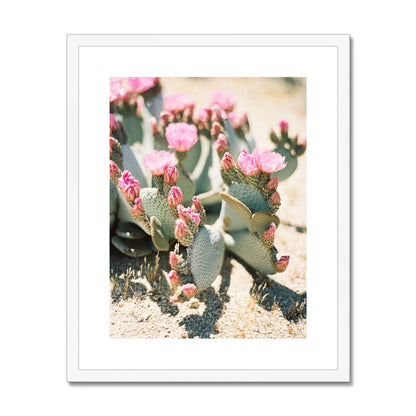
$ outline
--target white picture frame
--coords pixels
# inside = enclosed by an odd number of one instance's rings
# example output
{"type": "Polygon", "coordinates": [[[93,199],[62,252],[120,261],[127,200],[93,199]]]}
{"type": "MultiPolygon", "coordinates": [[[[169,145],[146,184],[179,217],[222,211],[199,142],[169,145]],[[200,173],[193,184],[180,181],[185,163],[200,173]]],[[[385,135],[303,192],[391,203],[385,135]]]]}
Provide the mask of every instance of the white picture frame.
{"type": "MultiPolygon", "coordinates": [[[[67,382],[74,382],[350,382],[350,68],[350,35],[133,35],[90,35],[72,34],[67,36],[67,382]],[[336,259],[332,255],[333,269],[333,290],[325,297],[321,291],[316,291],[315,299],[308,291],[308,302],[328,302],[328,313],[333,321],[333,336],[331,343],[316,335],[314,350],[309,349],[307,341],[297,340],[297,351],[305,351],[302,368],[287,368],[271,364],[270,368],[255,368],[255,362],[246,367],[246,360],[241,357],[241,367],[237,363],[230,369],[223,363],[217,367],[200,362],[200,368],[181,368],[180,361],[170,368],[146,367],[140,368],[140,364],[121,368],[107,362],[113,354],[102,353],[100,359],[90,365],[85,357],[89,356],[88,347],[100,354],[99,338],[91,338],[97,345],[82,343],[82,334],[105,327],[108,315],[103,316],[104,323],[95,325],[80,312],[80,300],[87,296],[94,298],[102,295],[90,292],[85,278],[98,264],[88,264],[90,242],[79,238],[84,235],[83,228],[89,226],[84,219],[80,195],[80,183],[87,180],[85,170],[80,171],[81,161],[90,157],[91,146],[82,146],[85,136],[80,118],[85,111],[90,111],[80,101],[88,92],[86,69],[80,65],[83,61],[96,62],[97,68],[89,66],[90,73],[101,71],[99,57],[103,55],[104,47],[122,53],[139,48],[155,54],[162,48],[189,48],[193,50],[208,48],[212,51],[228,48],[266,51],[268,67],[262,70],[262,62],[258,62],[260,76],[264,76],[267,68],[266,76],[282,76],[278,69],[274,71],[270,64],[274,60],[278,68],[280,51],[292,51],[298,57],[291,66],[284,70],[286,76],[310,76],[302,71],[302,63],[315,65],[315,72],[319,70],[319,57],[330,51],[331,61],[330,71],[322,60],[322,70],[326,70],[334,77],[333,92],[336,102],[323,104],[336,108],[326,120],[322,110],[313,111],[308,90],[308,148],[318,137],[317,130],[310,132],[309,125],[320,125],[323,130],[332,123],[334,129],[332,153],[328,153],[328,160],[332,160],[331,170],[317,170],[324,180],[323,174],[337,175],[333,187],[328,191],[336,194],[336,211],[332,212],[334,218],[333,241],[325,242],[336,246],[336,259]],[[331,363],[321,365],[325,357],[319,360],[319,345],[331,355],[331,363]]],[[[289,339],[284,344],[277,339],[275,344],[267,345],[273,351],[283,351],[291,361],[289,339]]],[[[263,344],[256,340],[238,340],[247,344],[250,351],[263,350],[263,344]]],[[[199,357],[198,350],[206,352],[207,342],[219,344],[219,340],[199,340],[205,343],[195,343],[195,355],[199,357]]],[[[123,351],[123,339],[112,342],[111,351],[123,351]]],[[[323,271],[329,262],[323,245],[320,262],[323,271]]],[[[310,320],[308,312],[308,324],[322,326],[316,333],[324,333],[323,322],[310,320]]],[[[194,76],[207,76],[210,72],[208,67],[194,76]]],[[[308,164],[320,166],[325,162],[311,159],[308,164]]],[[[242,69],[242,73],[234,74],[246,76],[248,69],[242,69]]],[[[109,128],[105,125],[100,127],[100,133],[109,128]]],[[[92,257],[100,258],[103,253],[95,253],[92,257]]],[[[102,156],[109,150],[103,145],[102,156]]],[[[140,349],[133,349],[139,355],[144,353],[140,349]]],[[[321,230],[330,225],[320,223],[321,230]]],[[[192,68],[188,68],[186,75],[192,74],[192,68]]],[[[173,348],[178,348],[177,344],[168,344],[173,348]]],[[[146,351],[146,360],[152,360],[146,351]]],[[[177,61],[170,65],[181,66],[177,61]]],[[[308,285],[313,283],[308,275],[308,285]]],[[[104,208],[103,219],[108,212],[104,208]]],[[[181,343],[192,340],[176,340],[181,343]]],[[[319,180],[312,185],[318,187],[319,180]]],[[[224,67],[224,73],[231,70],[224,67]]],[[[317,197],[315,204],[321,204],[317,197]]],[[[319,81],[326,88],[324,81],[319,81]]]]}

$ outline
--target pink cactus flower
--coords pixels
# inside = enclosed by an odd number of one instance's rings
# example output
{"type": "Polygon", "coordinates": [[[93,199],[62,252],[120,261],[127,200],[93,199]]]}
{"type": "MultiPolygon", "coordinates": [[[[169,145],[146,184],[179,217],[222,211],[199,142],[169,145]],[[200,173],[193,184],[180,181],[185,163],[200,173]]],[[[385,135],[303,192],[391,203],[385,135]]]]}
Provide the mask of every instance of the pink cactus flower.
{"type": "Polygon", "coordinates": [[[123,78],[121,77],[111,77],[110,80],[110,102],[112,102],[116,101],[121,98],[122,94],[122,86],[123,78]]]}
{"type": "Polygon", "coordinates": [[[223,133],[220,133],[215,143],[216,151],[219,153],[223,153],[227,151],[228,149],[228,143],[226,137],[223,133]]]}
{"type": "Polygon", "coordinates": [[[264,149],[260,150],[255,148],[252,154],[255,160],[256,165],[262,172],[270,174],[281,170],[286,167],[287,163],[285,163],[285,157],[276,152],[272,152],[268,150],[264,149]]]}
{"type": "Polygon", "coordinates": [[[246,113],[240,114],[235,113],[237,112],[232,112],[228,113],[227,118],[229,120],[232,127],[237,130],[241,129],[246,122],[247,122],[247,115],[246,113]]]}
{"type": "Polygon", "coordinates": [[[183,199],[183,195],[181,190],[180,188],[176,186],[172,186],[172,187],[169,192],[168,197],[168,203],[170,207],[175,208],[180,204],[182,204],[183,199]]]}
{"type": "Polygon", "coordinates": [[[279,125],[281,132],[282,135],[287,135],[288,133],[288,126],[289,126],[287,121],[283,120],[282,119],[279,123],[279,125]]]}
{"type": "Polygon", "coordinates": [[[270,196],[270,200],[273,204],[278,205],[280,204],[281,199],[280,195],[278,191],[276,191],[270,196]]]}
{"type": "Polygon", "coordinates": [[[195,125],[182,122],[177,123],[172,123],[167,126],[166,131],[166,137],[169,144],[169,147],[174,149],[179,152],[184,152],[190,149],[198,140],[198,134],[197,129],[195,125]]]}
{"type": "Polygon", "coordinates": [[[267,182],[266,187],[269,191],[275,191],[277,189],[279,182],[279,178],[277,177],[273,177],[275,178],[272,178],[267,182]]]}
{"type": "Polygon", "coordinates": [[[110,168],[110,178],[117,178],[120,174],[120,170],[117,165],[116,163],[111,160],[110,160],[109,164],[110,168]]]}
{"type": "Polygon", "coordinates": [[[218,135],[222,132],[222,128],[220,124],[216,121],[212,123],[211,131],[211,135],[214,136],[218,135]]]}
{"type": "Polygon", "coordinates": [[[199,226],[200,224],[200,217],[199,213],[197,213],[191,212],[191,216],[195,223],[199,226]]]}
{"type": "Polygon", "coordinates": [[[273,241],[275,236],[275,232],[277,227],[276,227],[275,223],[272,222],[267,230],[262,235],[264,239],[269,241],[273,241]]]}
{"type": "Polygon", "coordinates": [[[192,207],[191,207],[194,212],[201,212],[202,208],[203,208],[199,198],[197,196],[193,196],[195,197],[192,197],[193,204],[192,207]]]}
{"type": "Polygon", "coordinates": [[[248,176],[252,176],[256,175],[259,171],[258,167],[256,163],[255,158],[251,155],[249,155],[245,149],[242,149],[242,150],[239,157],[237,161],[237,164],[244,173],[248,176]]]}
{"type": "Polygon", "coordinates": [[[134,199],[133,205],[131,209],[131,213],[133,217],[139,217],[144,213],[144,209],[142,205],[142,199],[139,197],[134,199]]]}
{"type": "Polygon", "coordinates": [[[136,93],[140,93],[144,92],[157,85],[159,81],[159,77],[130,77],[126,80],[128,80],[128,84],[131,90],[132,91],[136,93]]]}
{"type": "Polygon", "coordinates": [[[174,270],[172,270],[168,273],[168,277],[172,286],[176,286],[177,285],[180,283],[180,277],[178,273],[174,270]]]}
{"type": "Polygon", "coordinates": [[[217,105],[227,112],[233,110],[235,106],[236,102],[234,97],[227,91],[223,91],[219,90],[219,91],[214,92],[211,99],[211,105],[217,105]]]}
{"type": "Polygon", "coordinates": [[[164,174],[164,182],[169,185],[176,185],[176,183],[178,179],[178,172],[175,166],[173,165],[169,165],[166,170],[164,174]]]}
{"type": "Polygon", "coordinates": [[[186,208],[181,204],[180,203],[177,207],[178,215],[179,213],[179,218],[186,222],[187,223],[192,219],[191,212],[191,208],[186,208]]]}
{"type": "Polygon", "coordinates": [[[187,94],[175,94],[177,95],[172,95],[164,97],[164,109],[175,114],[182,112],[187,109],[193,110],[195,103],[192,97],[187,94]]]}
{"type": "Polygon", "coordinates": [[[154,150],[146,155],[144,159],[144,165],[146,169],[150,171],[153,175],[157,176],[164,175],[167,168],[171,165],[177,165],[177,160],[174,154],[170,152],[166,151],[160,151],[154,150]]]}
{"type": "Polygon", "coordinates": [[[188,228],[184,220],[180,219],[177,219],[175,222],[175,235],[177,239],[184,238],[188,233],[188,228]]]}
{"type": "Polygon", "coordinates": [[[188,299],[194,297],[197,291],[197,290],[196,286],[194,284],[190,283],[187,284],[182,286],[181,289],[182,292],[188,299]]]}
{"type": "Polygon", "coordinates": [[[280,272],[281,272],[285,271],[288,266],[290,258],[290,256],[281,256],[281,258],[277,261],[276,266],[277,270],[280,272]]]}
{"type": "Polygon", "coordinates": [[[169,254],[169,262],[170,266],[174,268],[175,267],[177,266],[180,260],[180,256],[176,253],[173,251],[172,250],[169,254]]]}
{"type": "Polygon", "coordinates": [[[156,118],[154,117],[150,117],[150,122],[152,130],[152,134],[154,135],[158,133],[159,131],[159,129],[156,118]]]}
{"type": "Polygon", "coordinates": [[[234,161],[231,154],[228,152],[226,152],[223,157],[220,163],[220,168],[227,171],[228,170],[232,169],[235,165],[234,161]]]}

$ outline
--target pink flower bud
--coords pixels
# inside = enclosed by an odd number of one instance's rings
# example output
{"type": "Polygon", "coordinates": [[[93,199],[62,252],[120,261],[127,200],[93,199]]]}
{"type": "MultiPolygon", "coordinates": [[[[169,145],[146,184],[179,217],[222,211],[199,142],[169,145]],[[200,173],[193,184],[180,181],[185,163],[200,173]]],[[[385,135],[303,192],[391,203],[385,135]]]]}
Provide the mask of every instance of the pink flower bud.
{"type": "Polygon", "coordinates": [[[223,133],[220,133],[215,143],[216,151],[221,154],[227,151],[228,149],[228,143],[226,137],[223,133]]]}
{"type": "Polygon", "coordinates": [[[220,164],[221,169],[225,170],[229,170],[233,168],[235,164],[231,154],[228,152],[226,152],[223,157],[220,164]]]}
{"type": "Polygon", "coordinates": [[[188,233],[188,228],[184,220],[180,219],[177,219],[175,222],[175,235],[177,239],[184,238],[188,233]]]}
{"type": "Polygon", "coordinates": [[[211,129],[211,135],[215,136],[221,133],[222,129],[221,125],[217,122],[215,122],[217,121],[213,122],[211,129]]]}
{"type": "Polygon", "coordinates": [[[117,165],[116,163],[111,160],[110,160],[109,164],[110,168],[110,178],[117,178],[120,174],[120,170],[117,165]]]}
{"type": "Polygon", "coordinates": [[[172,270],[168,273],[168,277],[172,286],[176,286],[177,285],[180,283],[180,277],[178,273],[174,270],[172,270]]]}
{"type": "Polygon", "coordinates": [[[281,258],[277,261],[276,266],[277,270],[280,272],[281,272],[285,271],[288,266],[290,258],[290,256],[281,256],[281,258]]]}
{"type": "Polygon", "coordinates": [[[117,140],[112,137],[109,138],[110,150],[110,157],[112,156],[112,152],[114,147],[118,142],[117,140]]]}
{"type": "Polygon", "coordinates": [[[167,125],[169,121],[170,113],[166,111],[162,111],[160,114],[160,124],[161,126],[165,126],[167,125]]]}
{"type": "Polygon", "coordinates": [[[171,185],[176,185],[176,183],[178,179],[178,172],[175,166],[173,165],[169,165],[166,170],[164,176],[164,180],[166,184],[171,185]]]}
{"type": "Polygon", "coordinates": [[[191,213],[191,208],[186,208],[181,204],[180,203],[177,207],[179,218],[186,222],[187,223],[192,220],[191,213]]]}
{"type": "Polygon", "coordinates": [[[170,297],[169,302],[172,303],[183,303],[184,301],[181,297],[177,295],[174,295],[170,297]]]}
{"type": "Polygon", "coordinates": [[[170,266],[174,268],[175,267],[178,265],[180,258],[180,256],[176,253],[172,251],[169,254],[169,262],[170,266]]]}
{"type": "Polygon", "coordinates": [[[277,189],[279,182],[279,178],[277,177],[273,177],[275,178],[272,178],[267,182],[266,187],[269,191],[275,191],[277,189]]]}
{"type": "Polygon", "coordinates": [[[278,191],[275,191],[270,197],[270,201],[275,205],[279,205],[281,200],[280,195],[278,191]]]}
{"type": "Polygon", "coordinates": [[[212,112],[211,121],[214,122],[222,122],[226,116],[226,113],[217,105],[215,105],[211,107],[212,112]]]}
{"type": "Polygon", "coordinates": [[[274,240],[275,232],[277,227],[276,227],[275,223],[271,223],[269,229],[264,232],[263,235],[262,235],[265,240],[272,241],[274,240]]]}
{"type": "Polygon", "coordinates": [[[140,196],[140,186],[138,182],[138,181],[134,182],[131,182],[124,186],[122,190],[128,202],[133,202],[134,200],[140,196]]]}
{"type": "Polygon", "coordinates": [[[288,122],[284,120],[281,120],[279,124],[279,125],[281,132],[282,135],[287,135],[288,133],[288,122]]]}
{"type": "Polygon", "coordinates": [[[227,118],[230,122],[231,126],[235,129],[238,130],[242,128],[245,122],[247,122],[247,115],[246,113],[240,114],[242,115],[235,113],[237,112],[230,112],[229,114],[228,112],[227,118]]]}
{"type": "Polygon", "coordinates": [[[197,290],[196,286],[194,284],[190,283],[187,284],[182,286],[181,289],[183,294],[188,298],[192,298],[196,294],[197,290]]]}
{"type": "Polygon", "coordinates": [[[195,196],[193,197],[192,198],[193,203],[192,207],[192,211],[197,212],[199,213],[202,209],[203,208],[199,198],[195,196]]]}
{"type": "Polygon", "coordinates": [[[158,133],[159,131],[159,129],[156,118],[155,117],[151,117],[150,120],[150,122],[152,130],[152,134],[154,135],[158,133]]]}
{"type": "Polygon", "coordinates": [[[180,188],[176,186],[172,186],[172,187],[169,192],[168,197],[168,203],[170,207],[175,208],[180,204],[181,204],[183,200],[183,196],[182,192],[180,188]]]}
{"type": "Polygon", "coordinates": [[[131,209],[131,213],[133,217],[137,217],[141,216],[144,212],[144,210],[142,204],[142,200],[140,197],[134,199],[133,205],[131,209]]]}
{"type": "Polygon", "coordinates": [[[301,146],[305,148],[306,148],[307,140],[306,136],[300,139],[298,139],[297,143],[301,146]]]}
{"type": "Polygon", "coordinates": [[[197,213],[191,212],[191,216],[195,223],[198,225],[200,224],[200,217],[199,213],[197,213]]]}

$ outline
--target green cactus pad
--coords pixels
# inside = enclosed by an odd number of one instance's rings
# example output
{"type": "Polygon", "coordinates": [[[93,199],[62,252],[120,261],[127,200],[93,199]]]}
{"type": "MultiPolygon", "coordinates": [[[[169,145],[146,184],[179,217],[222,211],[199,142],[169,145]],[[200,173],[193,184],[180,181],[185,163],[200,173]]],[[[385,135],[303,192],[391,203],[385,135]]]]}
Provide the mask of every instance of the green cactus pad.
{"type": "Polygon", "coordinates": [[[267,212],[269,211],[267,202],[264,200],[262,195],[260,191],[247,184],[238,184],[234,183],[229,186],[227,193],[240,201],[248,207],[252,213],[259,212],[267,212]]]}
{"type": "Polygon", "coordinates": [[[118,195],[116,186],[110,181],[109,180],[110,186],[110,227],[112,226],[115,220],[117,212],[118,202],[118,195]]]}
{"type": "Polygon", "coordinates": [[[122,121],[125,128],[127,132],[129,140],[129,144],[133,144],[137,141],[142,142],[143,140],[143,124],[141,118],[137,117],[134,113],[127,115],[123,115],[123,119],[122,121]]]}
{"type": "Polygon", "coordinates": [[[262,239],[255,234],[251,233],[247,230],[230,233],[225,240],[227,244],[226,248],[235,254],[256,270],[264,274],[274,274],[277,272],[276,265],[276,257],[277,251],[274,247],[268,248],[264,245],[262,239]]]}
{"type": "Polygon", "coordinates": [[[143,230],[143,229],[130,222],[120,222],[117,227],[116,232],[117,235],[122,238],[132,240],[136,240],[141,239],[147,236],[147,235],[143,230]]]}
{"type": "Polygon", "coordinates": [[[201,151],[201,144],[200,139],[187,151],[187,155],[185,160],[183,164],[184,169],[188,172],[192,172],[197,164],[200,157],[201,151]]]}
{"type": "Polygon", "coordinates": [[[201,193],[209,191],[212,189],[211,179],[209,174],[213,156],[211,141],[207,138],[205,136],[201,136],[199,141],[200,145],[200,152],[198,161],[192,170],[191,177],[194,180],[195,184],[196,193],[201,193]]]}
{"type": "Polygon", "coordinates": [[[194,237],[194,242],[187,250],[187,260],[193,276],[193,280],[199,291],[200,290],[204,290],[210,286],[220,273],[224,256],[224,249],[225,247],[223,238],[220,232],[212,226],[207,225],[200,228],[199,232],[194,237]]]}
{"type": "Polygon", "coordinates": [[[257,233],[261,236],[262,236],[263,232],[267,230],[270,226],[271,223],[275,223],[276,227],[278,227],[280,222],[280,218],[276,216],[268,213],[262,212],[258,212],[252,215],[252,224],[253,230],[258,232],[257,233]]]}
{"type": "Polygon", "coordinates": [[[121,252],[131,257],[140,258],[151,254],[153,250],[152,249],[149,243],[150,241],[149,239],[131,240],[121,238],[116,235],[112,237],[112,244],[121,252]]]}
{"type": "Polygon", "coordinates": [[[178,169],[179,174],[178,177],[177,186],[180,187],[183,194],[183,204],[184,206],[188,206],[192,204],[192,198],[195,194],[195,183],[186,172],[185,172],[180,169],[178,169]]]}
{"type": "Polygon", "coordinates": [[[122,145],[123,165],[124,169],[129,171],[139,182],[141,187],[146,187],[147,183],[146,176],[137,159],[133,151],[129,145],[122,145]]]}
{"type": "Polygon", "coordinates": [[[169,250],[169,240],[164,233],[162,226],[159,220],[154,216],[153,215],[150,219],[151,234],[152,240],[155,246],[158,250],[165,251],[169,250]]]}
{"type": "Polygon", "coordinates": [[[223,222],[223,227],[225,231],[240,230],[246,228],[251,229],[252,225],[251,220],[252,215],[251,212],[246,205],[237,199],[227,193],[221,192],[220,195],[223,200],[225,204],[221,217],[223,222]]]}
{"type": "Polygon", "coordinates": [[[272,174],[271,177],[279,177],[279,182],[288,178],[293,174],[297,167],[297,157],[293,156],[290,150],[282,147],[278,147],[280,148],[275,148],[273,151],[278,153],[285,157],[285,161],[288,165],[283,169],[279,171],[272,174]]]}
{"type": "Polygon", "coordinates": [[[171,214],[167,198],[165,195],[154,188],[143,188],[140,192],[140,196],[142,199],[142,205],[144,209],[146,214],[149,219],[153,216],[157,218],[162,226],[164,233],[168,240],[174,239],[175,219],[171,214]]]}

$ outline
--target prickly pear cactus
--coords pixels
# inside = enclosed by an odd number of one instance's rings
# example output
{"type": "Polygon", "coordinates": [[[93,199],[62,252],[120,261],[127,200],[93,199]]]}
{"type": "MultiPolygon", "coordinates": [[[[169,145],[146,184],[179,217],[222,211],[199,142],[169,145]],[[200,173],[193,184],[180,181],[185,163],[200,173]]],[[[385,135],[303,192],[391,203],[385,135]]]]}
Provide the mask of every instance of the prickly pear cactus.
{"type": "Polygon", "coordinates": [[[277,189],[279,181],[287,178],[295,171],[298,157],[305,151],[306,139],[289,138],[287,122],[280,122],[280,137],[273,130],[269,136],[276,147],[273,152],[256,149],[246,113],[235,112],[235,100],[229,93],[214,92],[210,105],[202,109],[194,116],[195,102],[186,93],[162,97],[159,78],[113,78],[111,84],[110,118],[110,228],[116,231],[111,243],[121,251],[131,257],[142,257],[154,250],[169,251],[176,242],[175,249],[169,253],[169,261],[172,269],[168,276],[174,292],[171,302],[184,302],[209,287],[220,273],[226,249],[261,273],[270,274],[284,271],[289,264],[289,256],[279,256],[274,243],[275,233],[280,221],[276,214],[281,202],[277,189]],[[206,224],[207,213],[215,215],[218,219],[213,226],[206,224]],[[180,254],[179,246],[186,247],[186,253],[180,254]]]}
{"type": "Polygon", "coordinates": [[[306,148],[306,138],[299,139],[297,134],[294,138],[288,135],[288,123],[283,120],[279,122],[280,132],[280,136],[277,135],[272,128],[270,135],[270,139],[277,147],[273,151],[283,156],[287,164],[285,168],[278,173],[275,173],[271,176],[275,177],[278,176],[280,181],[287,179],[293,174],[297,167],[297,158],[305,152],[306,148]]]}
{"type": "Polygon", "coordinates": [[[221,174],[225,182],[229,185],[227,191],[221,193],[223,203],[219,223],[228,234],[225,240],[227,249],[232,252],[261,273],[272,274],[286,270],[289,257],[277,258],[277,250],[274,246],[274,236],[280,221],[274,213],[280,208],[280,196],[277,190],[278,178],[271,179],[272,173],[285,169],[285,159],[278,154],[263,150],[254,150],[252,156],[244,149],[235,163],[230,153],[225,153],[221,162],[221,174]]]}

